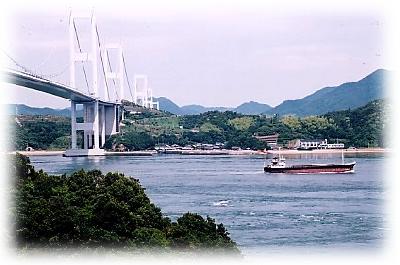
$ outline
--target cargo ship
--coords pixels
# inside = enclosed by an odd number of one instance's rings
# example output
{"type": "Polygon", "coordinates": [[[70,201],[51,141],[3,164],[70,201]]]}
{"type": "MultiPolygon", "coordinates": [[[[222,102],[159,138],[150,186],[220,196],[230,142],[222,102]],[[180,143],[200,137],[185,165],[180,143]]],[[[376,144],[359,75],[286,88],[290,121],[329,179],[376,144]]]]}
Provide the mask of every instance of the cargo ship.
{"type": "Polygon", "coordinates": [[[269,165],[264,165],[264,172],[271,173],[278,173],[301,174],[313,174],[336,173],[354,173],[354,167],[357,162],[344,163],[342,154],[342,163],[336,164],[303,164],[286,166],[286,161],[284,157],[279,156],[272,158],[272,159],[269,165]]]}

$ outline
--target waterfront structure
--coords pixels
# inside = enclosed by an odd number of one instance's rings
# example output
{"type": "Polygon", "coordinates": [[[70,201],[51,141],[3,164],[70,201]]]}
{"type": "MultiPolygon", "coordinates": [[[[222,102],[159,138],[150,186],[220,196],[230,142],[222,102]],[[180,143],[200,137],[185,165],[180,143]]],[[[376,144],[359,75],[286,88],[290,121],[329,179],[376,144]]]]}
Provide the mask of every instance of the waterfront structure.
{"type": "Polygon", "coordinates": [[[300,140],[300,147],[299,145],[298,149],[307,150],[317,149],[322,142],[323,144],[323,141],[319,140],[300,140]]]}
{"type": "Polygon", "coordinates": [[[152,108],[159,110],[159,102],[153,101],[153,93],[152,89],[148,86],[148,80],[146,75],[135,75],[134,78],[134,103],[140,106],[147,108],[152,108]]]}
{"type": "MultiPolygon", "coordinates": [[[[71,13],[69,19],[69,67],[70,81],[69,85],[52,81],[29,70],[10,57],[11,61],[17,66],[19,70],[9,69],[2,70],[4,78],[7,82],[20,86],[39,91],[70,100],[71,104],[71,148],[65,152],[65,156],[77,156],[104,155],[103,147],[107,136],[120,132],[120,123],[123,118],[123,109],[122,102],[125,98],[124,89],[125,80],[131,93],[132,99],[137,96],[133,95],[128,76],[123,53],[121,45],[116,43],[102,44],[97,26],[94,13],[84,14],[71,13]],[[89,33],[84,41],[78,34],[78,22],[89,22],[89,33]],[[79,104],[83,108],[83,122],[77,122],[77,110],[79,104]],[[77,147],[77,139],[80,132],[83,136],[83,147],[77,147]],[[100,80],[99,73],[103,74],[104,80],[100,80]],[[116,58],[109,57],[116,54],[116,58]],[[117,62],[115,66],[110,62],[117,62]],[[85,42],[85,46],[80,44],[85,42]]],[[[149,96],[152,100],[152,91],[148,89],[149,96]]],[[[159,106],[151,100],[151,104],[159,106]]]]}
{"type": "Polygon", "coordinates": [[[272,148],[276,148],[277,147],[278,137],[279,139],[279,134],[272,134],[274,135],[258,136],[259,135],[253,136],[257,139],[263,142],[268,143],[266,144],[272,148]]]}
{"type": "Polygon", "coordinates": [[[96,20],[93,14],[89,15],[80,15],[70,14],[69,25],[70,73],[70,87],[76,88],[77,79],[76,72],[76,64],[81,62],[89,95],[94,99],[89,102],[83,102],[83,122],[79,124],[76,120],[76,105],[81,102],[71,98],[71,148],[65,152],[65,156],[105,155],[102,148],[106,140],[106,136],[114,134],[119,132],[119,125],[120,121],[123,117],[121,105],[121,101],[124,97],[123,88],[123,58],[121,45],[115,44],[111,44],[101,45],[97,28],[96,20]],[[87,51],[81,47],[78,35],[76,23],[77,20],[83,20],[90,21],[90,30],[89,39],[90,47],[87,51]],[[101,94],[99,90],[98,77],[98,58],[100,54],[105,84],[103,88],[103,100],[109,104],[102,104],[100,101],[101,94]],[[118,66],[113,69],[110,61],[109,54],[110,50],[116,50],[118,55],[118,66]],[[83,131],[83,149],[77,148],[77,131],[83,131]],[[91,73],[91,86],[89,86],[86,72],[84,67],[84,63],[90,65],[91,73]],[[114,91],[115,97],[111,98],[108,84],[110,80],[114,83],[114,91]],[[110,63],[104,65],[104,61],[110,63]]]}
{"type": "Polygon", "coordinates": [[[309,140],[296,139],[289,141],[287,145],[287,148],[292,149],[309,150],[318,149],[341,149],[345,148],[343,143],[338,143],[328,144],[327,139],[321,140],[309,140]]]}

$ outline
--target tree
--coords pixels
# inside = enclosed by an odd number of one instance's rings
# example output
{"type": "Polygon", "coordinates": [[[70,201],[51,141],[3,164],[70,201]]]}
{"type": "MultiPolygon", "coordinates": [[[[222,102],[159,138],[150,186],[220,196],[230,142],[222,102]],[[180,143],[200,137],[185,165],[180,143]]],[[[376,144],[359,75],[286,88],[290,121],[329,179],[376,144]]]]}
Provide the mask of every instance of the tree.
{"type": "Polygon", "coordinates": [[[16,202],[14,214],[17,246],[21,248],[50,247],[64,248],[71,247],[107,247],[113,249],[122,247],[129,248],[155,247],[169,249],[185,249],[190,250],[202,248],[215,248],[235,253],[239,252],[235,242],[229,238],[229,234],[222,224],[215,224],[214,220],[209,217],[205,220],[198,214],[185,214],[175,222],[164,216],[159,208],[151,202],[138,180],[119,173],[111,173],[103,174],[98,170],[87,171],[81,170],[69,175],[53,176],[41,171],[35,171],[27,157],[17,154],[14,158],[13,169],[17,182],[15,193],[16,202]]]}
{"type": "Polygon", "coordinates": [[[111,149],[113,145],[117,145],[122,144],[130,150],[143,150],[151,148],[154,148],[155,144],[153,137],[151,137],[148,133],[144,132],[127,131],[129,132],[124,132],[120,134],[112,136],[108,139],[107,139],[105,144],[105,148],[110,149],[111,149]]]}
{"type": "Polygon", "coordinates": [[[215,225],[215,220],[207,216],[206,220],[198,214],[188,212],[178,219],[176,223],[173,223],[167,233],[167,237],[171,240],[173,246],[181,248],[208,248],[215,247],[221,249],[236,249],[236,243],[229,238],[229,234],[226,230],[223,224],[215,225]]]}

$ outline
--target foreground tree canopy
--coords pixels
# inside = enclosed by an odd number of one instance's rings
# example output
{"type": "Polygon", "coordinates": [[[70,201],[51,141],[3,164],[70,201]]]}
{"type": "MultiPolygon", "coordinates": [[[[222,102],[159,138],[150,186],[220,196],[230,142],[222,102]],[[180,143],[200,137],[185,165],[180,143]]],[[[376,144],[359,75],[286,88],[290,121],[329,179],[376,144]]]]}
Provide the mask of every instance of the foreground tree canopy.
{"type": "Polygon", "coordinates": [[[162,214],[161,210],[152,203],[145,193],[138,180],[119,173],[108,173],[104,175],[99,170],[87,171],[81,170],[69,176],[64,175],[58,176],[49,175],[41,170],[36,172],[27,157],[17,154],[13,163],[16,177],[15,204],[15,220],[17,244],[18,248],[49,247],[90,247],[131,248],[154,247],[166,249],[181,249],[185,250],[204,249],[214,249],[220,251],[239,252],[235,242],[230,239],[229,234],[222,224],[216,224],[214,219],[209,217],[205,219],[196,213],[187,213],[173,222],[162,214]]]}

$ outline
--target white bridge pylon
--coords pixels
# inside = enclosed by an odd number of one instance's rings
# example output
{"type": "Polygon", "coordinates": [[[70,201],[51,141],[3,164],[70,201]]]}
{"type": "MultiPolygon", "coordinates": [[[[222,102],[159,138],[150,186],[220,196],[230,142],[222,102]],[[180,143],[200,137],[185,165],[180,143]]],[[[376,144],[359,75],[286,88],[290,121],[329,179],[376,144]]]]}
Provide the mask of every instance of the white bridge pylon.
{"type": "Polygon", "coordinates": [[[153,92],[151,88],[149,87],[148,82],[147,76],[145,75],[139,74],[141,75],[135,75],[134,78],[134,100],[133,98],[134,103],[143,107],[148,108],[154,108],[158,110],[159,110],[159,102],[157,102],[153,101],[153,92]]]}
{"type": "MultiPolygon", "coordinates": [[[[113,51],[116,51],[117,55],[117,67],[111,68],[111,63],[105,63],[104,68],[106,87],[109,85],[108,82],[110,80],[115,84],[116,94],[115,102],[118,102],[124,98],[124,91],[123,66],[124,68],[123,61],[123,54],[121,45],[116,43],[105,44],[101,49],[103,60],[106,62],[110,62],[110,51],[113,55],[113,51]]],[[[107,94],[108,101],[112,100],[108,94],[107,94]]]]}
{"type": "Polygon", "coordinates": [[[86,102],[82,103],[71,100],[71,149],[67,150],[65,156],[77,156],[104,155],[104,149],[102,149],[107,136],[114,134],[119,132],[120,112],[121,109],[120,104],[123,98],[123,80],[122,47],[114,44],[100,47],[99,39],[97,29],[96,20],[93,14],[87,15],[79,15],[71,14],[69,22],[70,67],[70,86],[77,89],[76,71],[77,63],[81,63],[88,91],[91,96],[96,99],[92,102],[86,102]],[[76,22],[78,20],[83,20],[90,21],[90,47],[86,52],[83,48],[79,39],[76,22]],[[104,58],[109,62],[108,49],[117,49],[120,59],[119,68],[115,71],[111,70],[111,65],[104,64],[104,58]],[[103,93],[99,93],[98,70],[98,57],[102,55],[100,52],[104,52],[102,60],[105,78],[105,87],[103,87],[103,93]],[[107,80],[113,80],[118,86],[118,93],[113,103],[111,101],[108,90],[106,94],[107,80]],[[78,123],[76,118],[77,108],[77,104],[83,104],[83,122],[78,123]],[[78,148],[77,143],[77,131],[83,131],[83,148],[78,148]],[[85,64],[90,65],[91,73],[91,82],[88,81],[88,74],[85,69],[85,64]],[[110,102],[104,105],[100,101],[100,94],[104,95],[104,102],[110,102]]]}
{"type": "Polygon", "coordinates": [[[1,71],[5,76],[5,80],[10,83],[63,98],[71,100],[71,148],[66,151],[65,156],[72,156],[104,155],[103,147],[106,141],[106,137],[118,133],[120,128],[120,122],[123,118],[122,102],[125,96],[124,89],[124,80],[128,86],[132,102],[147,108],[159,108],[158,102],[153,101],[152,89],[148,85],[147,76],[141,75],[134,76],[135,86],[131,86],[121,45],[113,43],[102,45],[100,39],[95,16],[91,13],[81,14],[71,13],[69,21],[69,63],[70,81],[69,85],[52,81],[45,77],[35,74],[27,68],[17,62],[12,57],[8,56],[13,63],[23,71],[10,69],[1,71]],[[85,21],[90,23],[89,34],[83,36],[87,38],[83,43],[79,38],[77,22],[85,21]],[[82,106],[83,112],[83,122],[77,122],[77,109],[82,106]],[[82,146],[78,146],[78,138],[82,136],[83,140],[82,146]],[[83,70],[83,76],[77,76],[78,70],[83,70]],[[83,77],[85,82],[81,83],[83,77]],[[115,88],[110,92],[111,87],[115,88]]]}

